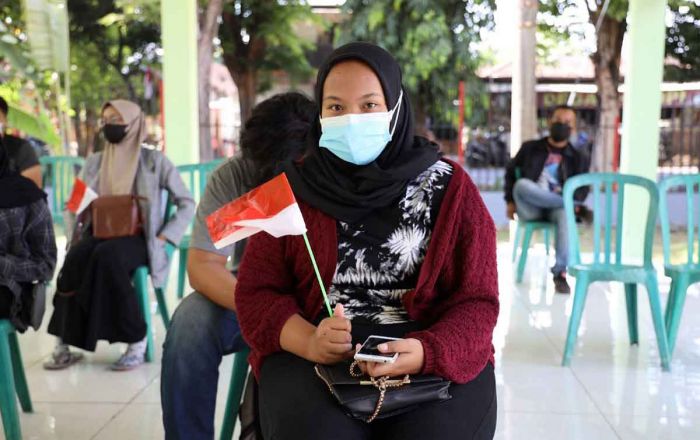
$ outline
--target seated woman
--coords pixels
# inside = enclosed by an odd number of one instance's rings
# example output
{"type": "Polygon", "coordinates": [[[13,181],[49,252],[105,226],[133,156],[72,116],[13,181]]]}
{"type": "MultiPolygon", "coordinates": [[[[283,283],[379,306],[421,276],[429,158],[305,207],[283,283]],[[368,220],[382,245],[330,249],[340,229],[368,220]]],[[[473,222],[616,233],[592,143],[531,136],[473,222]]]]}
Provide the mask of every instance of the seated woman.
{"type": "Polygon", "coordinates": [[[251,349],[250,363],[259,382],[259,415],[264,439],[435,439],[492,438],[495,430],[496,404],[492,335],[499,309],[496,261],[496,237],[494,224],[474,184],[457,163],[440,158],[436,145],[414,134],[412,111],[397,62],[384,50],[368,43],[352,43],[335,50],[319,69],[315,92],[320,118],[312,131],[312,149],[301,162],[284,167],[299,202],[313,248],[335,312],[328,318],[303,238],[291,236],[278,239],[261,232],[250,239],[239,273],[235,302],[242,332],[251,349]],[[355,348],[371,334],[405,339],[379,347],[380,351],[401,353],[393,364],[361,363],[359,368],[373,377],[431,374],[450,380],[450,401],[423,403],[409,412],[368,423],[348,416],[314,372],[314,364],[334,365],[352,359],[355,348]]]}
{"type": "Polygon", "coordinates": [[[143,363],[146,347],[146,326],[131,279],[133,271],[140,266],[148,265],[154,286],[161,287],[166,283],[168,262],[165,243],[178,244],[193,216],[195,203],[174,165],[160,152],[143,145],[146,136],[145,115],[136,104],[123,100],[113,100],[105,104],[102,111],[103,133],[107,141],[104,151],[89,156],[82,172],[82,179],[101,196],[134,194],[141,197],[138,202],[142,224],[143,234],[109,239],[97,239],[92,236],[90,227],[81,227],[80,221],[73,234],[72,242],[57,280],[57,292],[54,298],[54,312],[47,330],[60,339],[51,360],[44,365],[46,369],[63,369],[80,360],[82,356],[68,350],[69,345],[94,352],[97,340],[129,343],[127,350],[111,368],[118,370],[129,370],[143,363]],[[163,210],[163,190],[167,191],[169,197],[178,209],[173,217],[165,224],[163,210]]]}
{"type": "Polygon", "coordinates": [[[51,216],[45,199],[47,195],[29,179],[21,175],[10,166],[10,155],[0,137],[0,319],[9,319],[17,330],[24,332],[29,326],[38,327],[43,313],[44,298],[35,298],[33,284],[46,282],[52,279],[56,263],[57,252],[51,216]]]}

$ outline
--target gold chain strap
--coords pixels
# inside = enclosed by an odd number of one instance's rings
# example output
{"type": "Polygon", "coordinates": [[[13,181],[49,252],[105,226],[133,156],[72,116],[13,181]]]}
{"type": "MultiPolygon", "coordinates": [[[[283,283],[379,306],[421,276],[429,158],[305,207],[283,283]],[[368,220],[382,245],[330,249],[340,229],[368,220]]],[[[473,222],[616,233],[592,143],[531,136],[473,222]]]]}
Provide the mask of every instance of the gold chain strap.
{"type": "MultiPolygon", "coordinates": [[[[410,377],[407,373],[402,380],[393,380],[388,376],[383,376],[378,378],[370,377],[370,383],[379,390],[379,397],[373,414],[367,419],[367,423],[370,423],[378,417],[384,402],[387,388],[397,388],[410,383],[410,377]]],[[[364,375],[359,368],[358,361],[354,361],[350,367],[350,375],[353,377],[361,377],[364,375]]],[[[365,384],[365,381],[361,381],[361,384],[365,384]]]]}

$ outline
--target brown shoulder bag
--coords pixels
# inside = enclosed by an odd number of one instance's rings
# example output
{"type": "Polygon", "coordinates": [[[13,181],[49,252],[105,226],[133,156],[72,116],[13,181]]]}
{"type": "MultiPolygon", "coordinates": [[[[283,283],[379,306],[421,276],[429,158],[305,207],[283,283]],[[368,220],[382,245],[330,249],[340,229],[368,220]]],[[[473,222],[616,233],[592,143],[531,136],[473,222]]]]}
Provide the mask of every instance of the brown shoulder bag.
{"type": "Polygon", "coordinates": [[[143,232],[142,220],[138,201],[143,197],[132,195],[111,195],[109,196],[101,196],[92,201],[91,207],[92,223],[92,234],[95,238],[102,239],[107,239],[138,235],[143,232]]]}

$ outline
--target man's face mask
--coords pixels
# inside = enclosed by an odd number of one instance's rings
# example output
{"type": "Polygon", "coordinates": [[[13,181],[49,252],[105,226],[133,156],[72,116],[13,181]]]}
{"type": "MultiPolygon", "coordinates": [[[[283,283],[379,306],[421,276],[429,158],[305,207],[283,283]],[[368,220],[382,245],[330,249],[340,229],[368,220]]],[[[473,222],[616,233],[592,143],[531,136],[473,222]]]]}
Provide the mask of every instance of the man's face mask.
{"type": "Polygon", "coordinates": [[[554,142],[561,142],[569,139],[572,131],[571,126],[565,123],[559,122],[554,122],[550,128],[550,136],[554,142]]]}
{"type": "Polygon", "coordinates": [[[393,128],[390,129],[392,117],[399,114],[403,92],[401,91],[396,105],[391,111],[359,114],[349,114],[335,117],[321,118],[322,135],[319,141],[319,146],[327,149],[344,161],[357,165],[367,165],[376,159],[391,140],[398,121],[398,116],[393,128]]]}
{"type": "Polygon", "coordinates": [[[117,144],[122,141],[126,134],[127,125],[115,124],[105,124],[103,128],[103,133],[107,141],[113,144],[117,144]]]}

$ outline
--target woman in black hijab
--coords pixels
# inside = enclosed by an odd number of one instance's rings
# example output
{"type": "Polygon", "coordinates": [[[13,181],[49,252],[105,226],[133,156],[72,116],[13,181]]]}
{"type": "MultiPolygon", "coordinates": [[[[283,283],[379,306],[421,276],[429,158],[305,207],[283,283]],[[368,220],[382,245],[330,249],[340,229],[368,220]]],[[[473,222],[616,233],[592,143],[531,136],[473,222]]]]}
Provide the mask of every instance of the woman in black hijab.
{"type": "Polygon", "coordinates": [[[250,238],[239,272],[236,294],[237,313],[244,337],[251,347],[250,363],[260,383],[259,410],[264,439],[341,439],[492,438],[495,428],[496,412],[492,336],[498,313],[495,228],[475,186],[457,163],[441,159],[436,145],[414,134],[410,99],[402,85],[400,68],[389,52],[368,43],[352,43],[335,50],[317,72],[316,98],[320,117],[310,135],[310,153],[299,163],[286,163],[285,170],[298,199],[334,313],[327,318],[317,282],[302,239],[295,236],[276,239],[263,233],[250,238]],[[399,355],[393,363],[359,362],[358,367],[372,377],[430,374],[452,381],[450,401],[424,403],[404,413],[368,423],[347,416],[314,371],[314,364],[333,365],[351,361],[355,351],[371,334],[402,339],[377,346],[380,352],[399,355]]]}
{"type": "Polygon", "coordinates": [[[367,43],[350,43],[334,51],[319,69],[315,91],[315,96],[321,117],[333,117],[338,113],[331,110],[324,113],[324,107],[338,105],[338,101],[323,95],[324,85],[333,67],[344,61],[361,61],[375,74],[384,95],[385,104],[365,111],[386,111],[388,107],[397,109],[390,120],[394,131],[390,141],[375,160],[365,165],[358,165],[345,161],[326,148],[318,148],[322,136],[321,120],[316,122],[310,134],[312,144],[310,155],[300,164],[287,164],[285,170],[297,196],[308,203],[340,220],[355,223],[365,218],[374,211],[384,208],[397,200],[404,194],[408,183],[439,160],[438,146],[422,137],[415,136],[413,115],[408,95],[403,89],[400,68],[391,55],[380,47],[367,43]]]}
{"type": "Polygon", "coordinates": [[[10,167],[8,153],[0,137],[0,319],[9,319],[17,329],[23,332],[30,325],[37,327],[43,309],[34,314],[34,299],[32,293],[32,283],[49,281],[52,277],[56,262],[56,248],[52,220],[45,200],[46,194],[27,178],[22,176],[10,167]]]}

